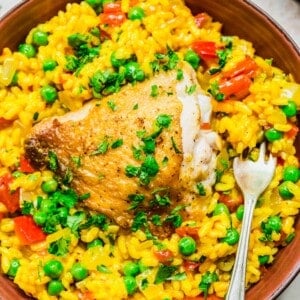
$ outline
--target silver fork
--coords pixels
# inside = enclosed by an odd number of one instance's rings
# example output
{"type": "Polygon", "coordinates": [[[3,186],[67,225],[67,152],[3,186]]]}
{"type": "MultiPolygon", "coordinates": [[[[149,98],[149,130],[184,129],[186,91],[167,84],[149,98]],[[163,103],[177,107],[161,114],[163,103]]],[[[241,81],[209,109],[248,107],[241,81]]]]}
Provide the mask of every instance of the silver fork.
{"type": "Polygon", "coordinates": [[[243,300],[245,297],[245,280],[247,259],[249,239],[253,214],[256,203],[258,198],[268,186],[273,177],[276,165],[276,158],[270,154],[269,159],[265,161],[266,146],[263,142],[260,147],[260,151],[258,160],[254,162],[249,160],[241,160],[240,158],[236,157],[233,162],[233,169],[235,178],[244,196],[244,214],[238,247],[230,284],[226,297],[226,300],[243,300]]]}

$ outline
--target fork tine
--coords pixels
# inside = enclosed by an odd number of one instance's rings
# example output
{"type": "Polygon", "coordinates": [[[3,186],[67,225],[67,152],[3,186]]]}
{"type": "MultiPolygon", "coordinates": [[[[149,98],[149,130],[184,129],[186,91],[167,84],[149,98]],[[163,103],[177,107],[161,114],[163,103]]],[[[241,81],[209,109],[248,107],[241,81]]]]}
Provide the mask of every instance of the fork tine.
{"type": "Polygon", "coordinates": [[[263,161],[265,160],[266,146],[265,142],[263,142],[260,147],[259,157],[258,160],[263,161]]]}

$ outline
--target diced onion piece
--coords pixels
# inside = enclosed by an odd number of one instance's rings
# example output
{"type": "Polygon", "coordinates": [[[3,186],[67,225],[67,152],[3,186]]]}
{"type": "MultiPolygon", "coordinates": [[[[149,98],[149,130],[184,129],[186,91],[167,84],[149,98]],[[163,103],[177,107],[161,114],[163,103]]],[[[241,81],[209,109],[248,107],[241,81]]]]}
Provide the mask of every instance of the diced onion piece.
{"type": "Polygon", "coordinates": [[[0,84],[6,86],[8,86],[11,82],[15,73],[16,69],[16,63],[14,59],[9,57],[5,59],[3,64],[4,65],[0,66],[0,84]]]}

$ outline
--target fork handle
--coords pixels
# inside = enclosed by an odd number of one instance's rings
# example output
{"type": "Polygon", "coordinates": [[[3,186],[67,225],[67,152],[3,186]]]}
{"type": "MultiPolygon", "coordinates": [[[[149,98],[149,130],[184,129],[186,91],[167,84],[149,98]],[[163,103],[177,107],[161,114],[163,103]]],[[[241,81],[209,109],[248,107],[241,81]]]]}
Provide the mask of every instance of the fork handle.
{"type": "Polygon", "coordinates": [[[244,196],[245,202],[244,213],[241,230],[240,237],[237,250],[236,258],[234,266],[228,291],[225,300],[243,300],[245,297],[245,282],[247,259],[249,239],[251,228],[253,214],[257,199],[257,195],[246,194],[244,196]]]}

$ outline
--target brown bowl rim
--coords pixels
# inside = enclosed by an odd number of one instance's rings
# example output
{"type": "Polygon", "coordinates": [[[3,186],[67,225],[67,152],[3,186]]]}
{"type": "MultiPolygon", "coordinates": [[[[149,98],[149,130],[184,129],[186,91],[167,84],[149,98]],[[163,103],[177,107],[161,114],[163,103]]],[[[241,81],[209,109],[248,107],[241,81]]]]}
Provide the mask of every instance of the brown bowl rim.
{"type": "MultiPolygon", "coordinates": [[[[267,12],[265,11],[255,3],[250,0],[235,0],[241,3],[245,7],[260,18],[263,23],[267,24],[273,28],[273,30],[277,31],[277,34],[281,34],[285,45],[290,46],[290,51],[292,51],[294,56],[300,58],[300,47],[287,31],[267,12]]],[[[299,258],[296,263],[282,279],[280,283],[276,286],[264,293],[265,299],[273,299],[281,294],[288,286],[300,271],[300,250],[298,254],[299,258]]],[[[0,18],[0,33],[2,28],[5,27],[7,23],[10,23],[13,18],[19,15],[19,12],[31,6],[35,0],[23,0],[7,10],[0,18]]],[[[7,289],[13,291],[13,299],[30,299],[14,284],[4,276],[0,275],[2,284],[0,286],[0,299],[4,299],[1,295],[1,290],[3,291],[7,289]],[[8,286],[5,287],[1,287],[4,280],[8,286]]],[[[259,282],[247,291],[246,296],[252,299],[251,292],[259,283],[259,282]]],[[[298,77],[296,72],[291,74],[296,77],[296,81],[300,82],[300,71],[298,77]]],[[[80,2],[80,0],[66,0],[65,5],[70,2],[80,2]]],[[[300,227],[300,217],[298,216],[295,223],[300,227]]],[[[43,14],[39,22],[39,23],[47,20],[43,14]]],[[[226,0],[215,0],[213,1],[222,2],[226,6],[226,0]]],[[[298,143],[300,143],[299,132],[298,134],[298,143]]],[[[283,70],[287,73],[290,73],[289,70],[283,70]]],[[[282,251],[279,251],[280,253],[275,256],[278,257],[282,251]]],[[[248,37],[247,40],[252,41],[248,37]]],[[[19,40],[23,39],[19,37],[19,40]]],[[[291,246],[289,245],[285,249],[291,246]]],[[[265,289],[262,286],[261,289],[265,289]]],[[[1,47],[0,51],[2,51],[1,47]]],[[[299,122],[299,115],[298,120],[299,122]]]]}

